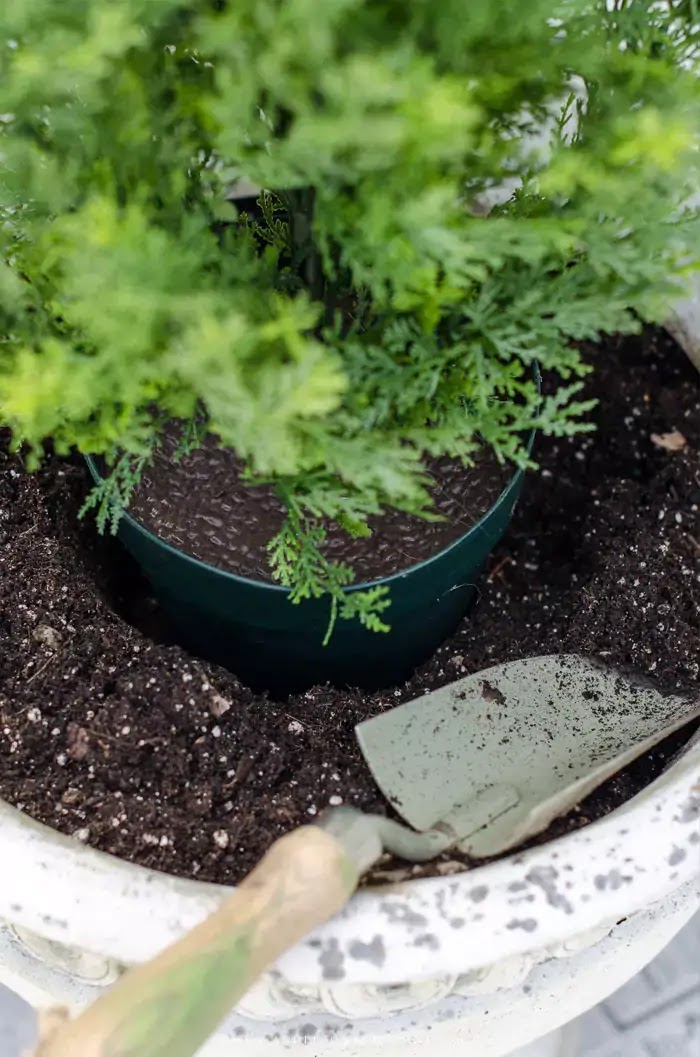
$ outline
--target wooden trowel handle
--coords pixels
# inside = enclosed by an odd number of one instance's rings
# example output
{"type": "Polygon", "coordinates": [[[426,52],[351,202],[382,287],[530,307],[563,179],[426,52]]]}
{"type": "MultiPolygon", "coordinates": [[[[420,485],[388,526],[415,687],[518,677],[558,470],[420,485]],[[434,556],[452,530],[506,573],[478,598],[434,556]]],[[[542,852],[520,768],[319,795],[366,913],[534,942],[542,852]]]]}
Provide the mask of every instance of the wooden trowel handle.
{"type": "Polygon", "coordinates": [[[251,986],[261,972],[314,927],[329,919],[346,903],[358,883],[358,872],[339,840],[319,827],[306,826],[277,841],[261,862],[217,912],[149,963],[133,969],[74,1021],[63,1021],[40,1042],[34,1057],[192,1057],[251,986]]]}

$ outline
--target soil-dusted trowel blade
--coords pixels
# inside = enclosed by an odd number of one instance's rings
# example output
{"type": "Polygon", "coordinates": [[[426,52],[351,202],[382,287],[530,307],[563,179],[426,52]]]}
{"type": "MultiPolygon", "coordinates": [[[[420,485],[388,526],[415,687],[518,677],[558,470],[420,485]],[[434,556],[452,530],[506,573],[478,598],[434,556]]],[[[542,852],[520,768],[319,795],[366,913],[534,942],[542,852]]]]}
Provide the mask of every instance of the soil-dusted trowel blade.
{"type": "Polygon", "coordinates": [[[615,670],[575,655],[556,655],[510,662],[476,673],[357,726],[359,745],[381,790],[396,809],[418,832],[446,826],[455,833],[455,844],[468,853],[480,857],[497,854],[544,830],[552,820],[568,811],[611,775],[700,713],[700,701],[681,696],[666,695],[615,670]]]}

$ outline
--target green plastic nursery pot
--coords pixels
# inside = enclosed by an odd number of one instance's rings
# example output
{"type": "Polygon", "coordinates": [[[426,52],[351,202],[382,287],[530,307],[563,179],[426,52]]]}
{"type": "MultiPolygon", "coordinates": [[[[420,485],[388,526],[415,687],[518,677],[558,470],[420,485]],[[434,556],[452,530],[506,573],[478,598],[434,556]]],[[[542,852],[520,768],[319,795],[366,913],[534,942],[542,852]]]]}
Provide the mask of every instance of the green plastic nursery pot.
{"type": "MultiPolygon", "coordinates": [[[[370,632],[354,620],[338,620],[328,646],[322,645],[329,621],[329,600],[323,599],[290,604],[287,588],[227,572],[194,558],[160,539],[126,512],[120,521],[119,538],[144,570],[181,643],[194,653],[231,669],[240,679],[254,687],[280,692],[304,689],[327,681],[373,689],[401,682],[454,630],[476,596],[478,581],[489,553],[505,533],[522,486],[523,470],[518,470],[492,507],[465,535],[431,558],[381,579],[352,586],[351,591],[382,583],[390,589],[391,606],[383,616],[392,629],[387,633],[370,632]]],[[[87,458],[89,469],[96,482],[101,478],[95,459],[87,458]]]]}

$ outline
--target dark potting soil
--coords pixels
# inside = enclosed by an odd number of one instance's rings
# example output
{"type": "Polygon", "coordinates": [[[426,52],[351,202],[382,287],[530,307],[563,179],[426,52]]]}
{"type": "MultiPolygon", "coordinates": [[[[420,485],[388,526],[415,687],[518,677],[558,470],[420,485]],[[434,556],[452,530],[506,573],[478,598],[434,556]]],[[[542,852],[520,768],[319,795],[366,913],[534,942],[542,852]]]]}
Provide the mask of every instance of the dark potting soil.
{"type": "MultiPolygon", "coordinates": [[[[0,794],[32,816],[107,851],[150,867],[222,882],[239,880],[278,835],[315,817],[328,804],[341,800],[375,812],[386,808],[357,748],[353,728],[360,721],[460,676],[508,659],[560,651],[576,651],[650,675],[664,689],[700,688],[700,394],[697,375],[670,339],[653,330],[640,338],[607,341],[586,353],[596,369],[586,382],[587,394],[599,397],[595,433],[568,439],[541,439],[535,452],[542,469],[530,475],[508,537],[493,555],[476,611],[407,684],[375,694],[321,687],[283,701],[271,701],[246,689],[229,673],[191,657],[167,641],[147,589],[116,542],[97,538],[92,525],[79,525],[75,516],[88,485],[81,462],[52,458],[36,476],[26,475],[17,456],[0,455],[0,794]]],[[[549,831],[549,837],[583,825],[622,803],[658,775],[688,733],[675,736],[605,786],[549,831]]],[[[452,872],[464,866],[453,856],[406,873],[452,872]]],[[[395,862],[374,875],[397,879],[395,862]]]]}
{"type": "MultiPolygon", "coordinates": [[[[220,448],[212,436],[207,437],[202,447],[178,461],[171,457],[179,442],[176,431],[169,432],[136,490],[129,508],[132,515],[156,535],[189,554],[222,569],[260,580],[271,581],[267,544],[283,525],[284,507],[271,485],[251,487],[241,481],[240,462],[232,451],[220,448]]],[[[323,551],[332,559],[347,563],[355,570],[358,581],[387,576],[433,556],[465,533],[494,503],[514,473],[514,467],[500,465],[492,455],[484,453],[469,470],[458,461],[446,458],[433,460],[428,471],[435,483],[432,492],[435,510],[441,520],[428,521],[393,509],[372,520],[372,538],[354,538],[336,526],[330,525],[323,551]]]]}

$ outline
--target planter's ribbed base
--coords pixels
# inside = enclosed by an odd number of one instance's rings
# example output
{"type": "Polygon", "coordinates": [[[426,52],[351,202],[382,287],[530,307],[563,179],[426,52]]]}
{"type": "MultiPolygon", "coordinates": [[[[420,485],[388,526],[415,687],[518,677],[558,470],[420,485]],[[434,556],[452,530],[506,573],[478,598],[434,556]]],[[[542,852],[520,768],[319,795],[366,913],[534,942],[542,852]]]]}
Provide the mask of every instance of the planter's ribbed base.
{"type": "MultiPolygon", "coordinates": [[[[651,961],[679,931],[698,908],[698,888],[694,878],[668,899],[633,915],[619,925],[603,929],[603,937],[590,945],[572,938],[558,956],[532,951],[532,967],[516,980],[494,970],[494,979],[476,984],[471,995],[455,993],[435,1003],[423,1004],[425,984],[418,983],[361,989],[355,999],[373,1000],[376,1009],[366,1008],[364,1017],[312,1012],[291,1016],[280,1008],[277,1019],[258,1020],[238,1014],[227,1023],[226,1034],[217,1036],[203,1049],[201,1057],[311,1057],[321,1053],[326,1057],[467,1057],[576,1057],[575,1028],[560,1028],[608,997],[651,961]],[[382,1010],[394,993],[397,1009],[393,1014],[382,1010]],[[512,1050],[524,1041],[526,1048],[512,1050]]],[[[0,929],[0,981],[36,1005],[67,1002],[77,1009],[95,998],[99,990],[86,979],[93,961],[75,961],[60,970],[57,959],[67,956],[65,949],[55,949],[53,968],[47,962],[48,951],[40,961],[15,929],[0,929]]],[[[344,996],[328,988],[328,1005],[344,996]]]]}

